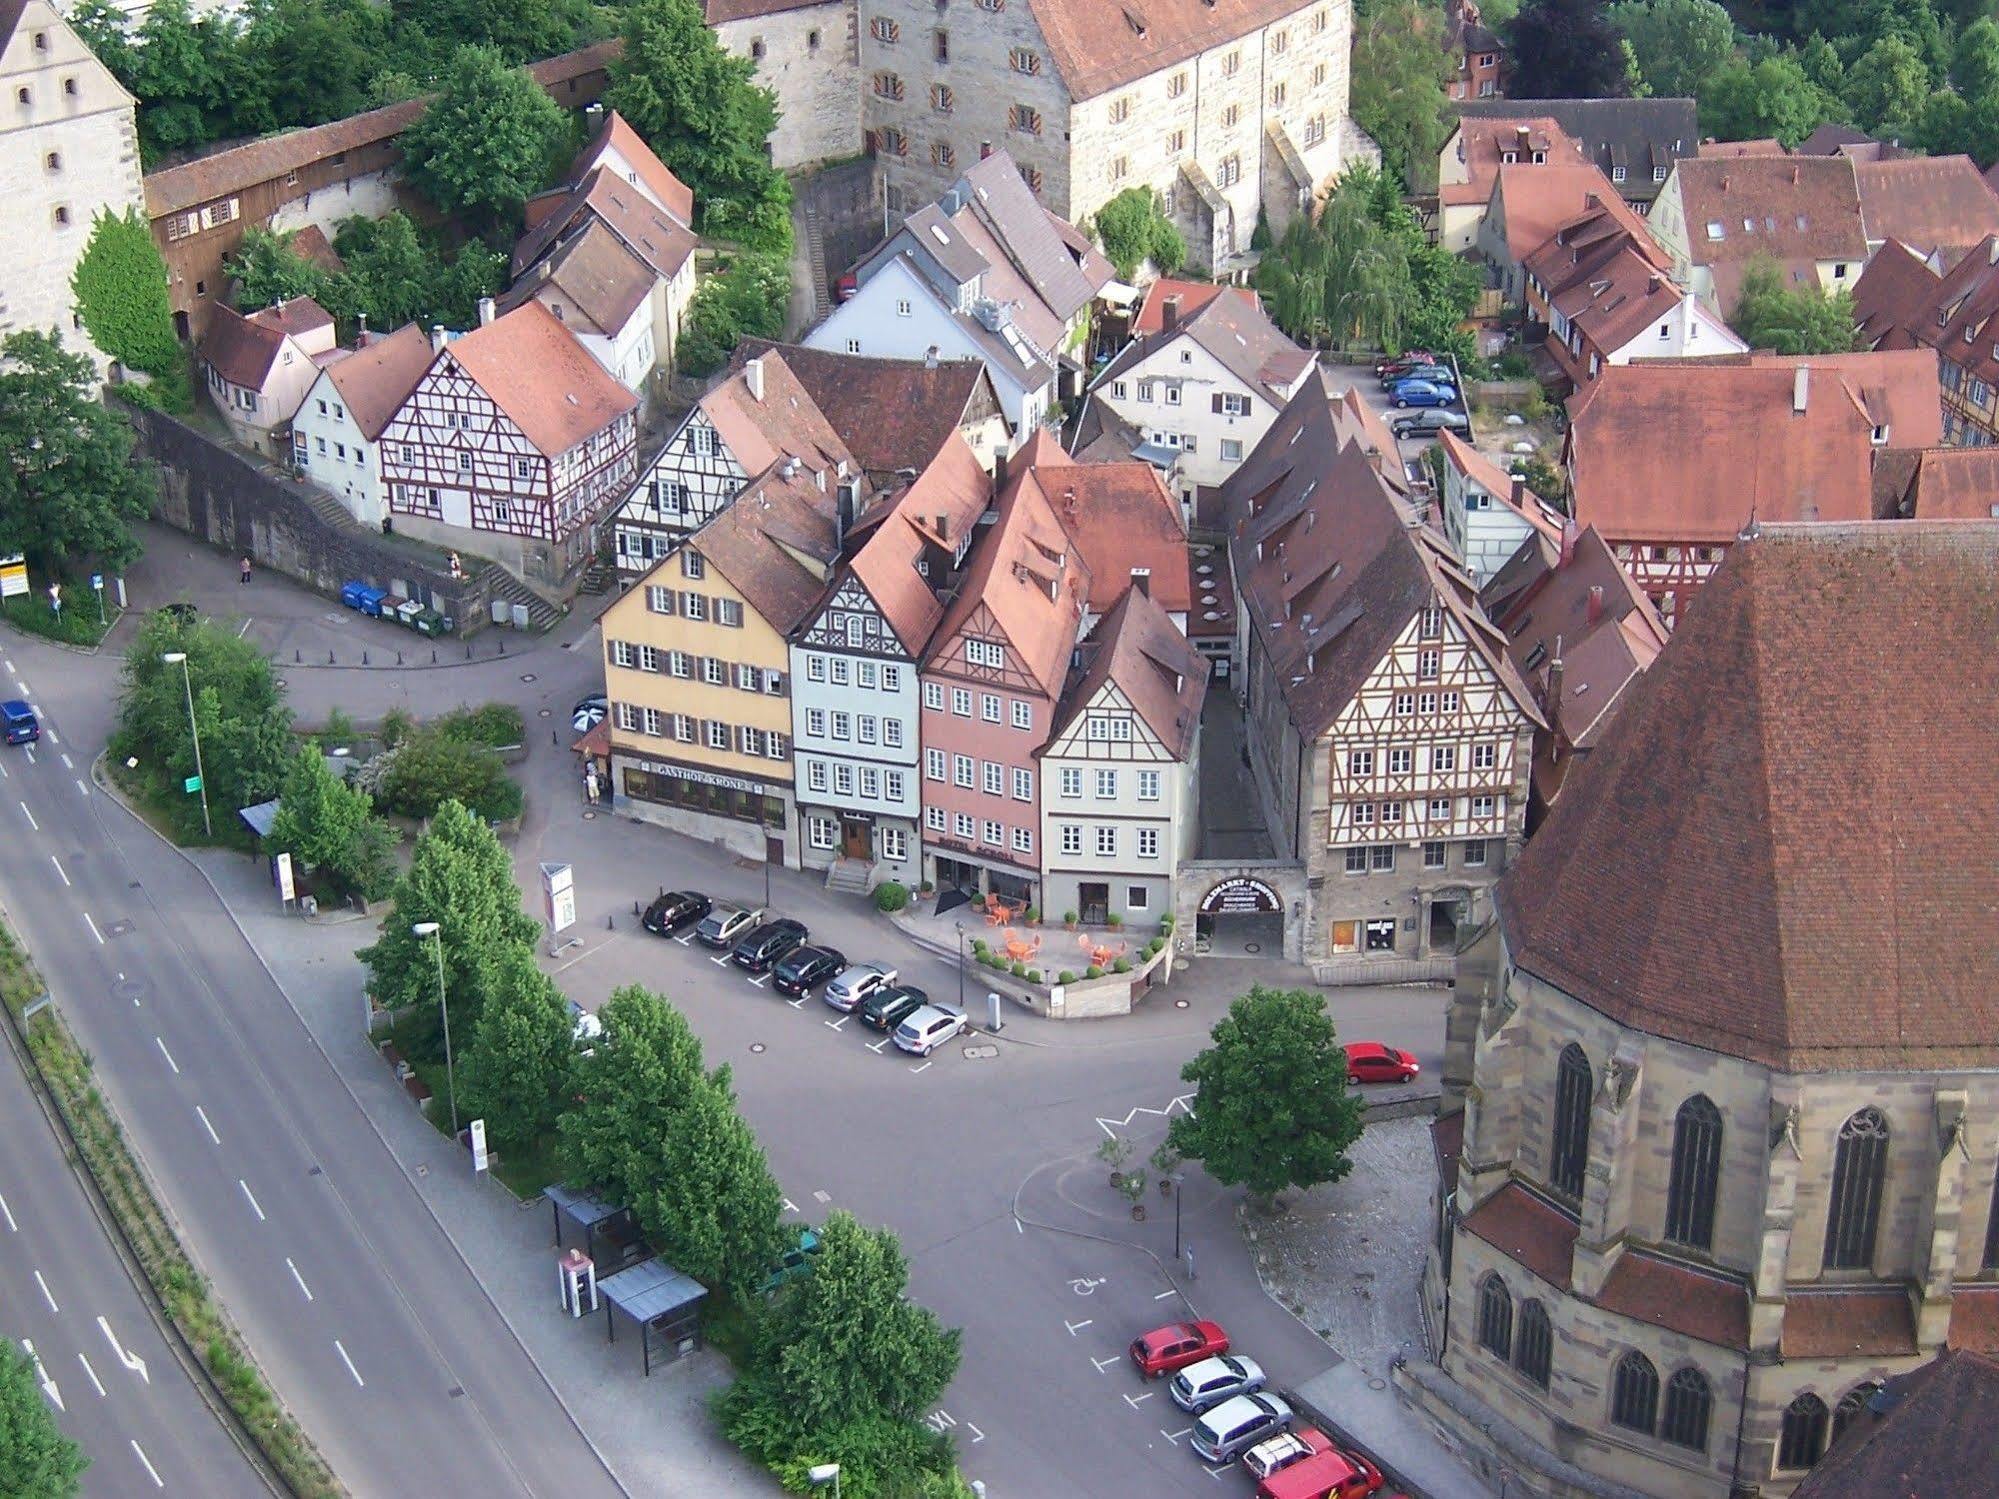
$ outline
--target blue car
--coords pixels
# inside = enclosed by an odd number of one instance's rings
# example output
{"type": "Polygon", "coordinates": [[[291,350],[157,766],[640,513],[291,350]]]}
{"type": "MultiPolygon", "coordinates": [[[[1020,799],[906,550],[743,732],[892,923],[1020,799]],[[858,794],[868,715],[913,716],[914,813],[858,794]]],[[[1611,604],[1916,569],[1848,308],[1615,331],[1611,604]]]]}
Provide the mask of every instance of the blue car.
{"type": "Polygon", "coordinates": [[[36,715],[28,703],[21,700],[8,700],[0,703],[0,729],[4,729],[5,742],[9,744],[24,744],[39,741],[40,729],[36,715]]]}
{"type": "Polygon", "coordinates": [[[1390,390],[1393,405],[1398,408],[1415,407],[1445,407],[1454,405],[1458,398],[1456,389],[1452,386],[1419,379],[1399,381],[1390,390]]]}

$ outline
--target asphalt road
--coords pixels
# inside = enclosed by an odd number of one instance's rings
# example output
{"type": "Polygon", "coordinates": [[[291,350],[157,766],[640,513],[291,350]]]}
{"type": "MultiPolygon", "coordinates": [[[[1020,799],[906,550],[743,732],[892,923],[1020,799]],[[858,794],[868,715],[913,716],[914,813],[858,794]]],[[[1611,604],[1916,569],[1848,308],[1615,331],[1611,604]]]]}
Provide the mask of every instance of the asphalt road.
{"type": "Polygon", "coordinates": [[[0,1137],[8,1142],[0,1166],[0,1334],[33,1352],[45,1377],[43,1389],[63,1430],[81,1444],[91,1463],[82,1488],[86,1495],[121,1496],[156,1493],[249,1499],[273,1493],[235,1445],[169,1349],[123,1263],[113,1250],[32,1091],[10,1055],[0,1049],[0,1137]]]}
{"type": "Polygon", "coordinates": [[[355,1494],[407,1493],[608,1495],[620,1492],[208,888],[175,854],[88,781],[87,759],[109,727],[108,660],[82,662],[13,642],[0,683],[44,709],[42,744],[0,756],[0,824],[8,831],[0,878],[2,896],[177,1222],[189,1251],[243,1331],[266,1373],[355,1494]]]}

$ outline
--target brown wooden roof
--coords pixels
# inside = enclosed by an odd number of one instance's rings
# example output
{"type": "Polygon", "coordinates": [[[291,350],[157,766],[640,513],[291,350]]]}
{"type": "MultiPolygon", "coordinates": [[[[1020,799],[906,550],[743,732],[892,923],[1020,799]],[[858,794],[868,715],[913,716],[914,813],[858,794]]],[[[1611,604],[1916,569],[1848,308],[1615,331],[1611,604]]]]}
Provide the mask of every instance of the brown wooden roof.
{"type": "Polygon", "coordinates": [[[327,368],[327,377],[342,396],[357,427],[368,440],[375,441],[430,366],[434,355],[427,334],[412,322],[386,336],[379,335],[327,368]]]}
{"type": "Polygon", "coordinates": [[[1463,1221],[1461,1226],[1552,1286],[1564,1291],[1570,1290],[1573,1246],[1579,1230],[1576,1219],[1519,1182],[1508,1182],[1480,1204],[1463,1221]]]}
{"type": "Polygon", "coordinates": [[[1172,760],[1187,761],[1200,732],[1200,715],[1210,669],[1158,603],[1128,579],[1123,594],[1107,614],[1097,621],[1083,647],[1085,666],[1066,691],[1057,712],[1053,737],[1093,704],[1106,682],[1115,686],[1149,727],[1172,760]]]}
{"type": "Polygon", "coordinates": [[[746,338],[738,348],[737,361],[775,351],[835,431],[842,434],[856,462],[870,474],[889,474],[905,469],[923,470],[940,454],[965,422],[982,385],[996,414],[999,405],[983,363],[974,359],[926,361],[872,357],[746,338]]]}
{"type": "Polygon", "coordinates": [[[1748,1347],[1750,1291],[1743,1281],[1631,1248],[1618,1257],[1596,1298],[1598,1305],[1613,1312],[1719,1346],[1740,1350],[1748,1347]]]}
{"type": "Polygon", "coordinates": [[[1999,1362],[1976,1353],[1949,1351],[1908,1374],[1889,1381],[1867,1403],[1816,1466],[1792,1492],[1796,1499],[1989,1499],[1999,1467],[1999,1362]]]}
{"type": "Polygon", "coordinates": [[[1786,1359],[1880,1357],[1909,1356],[1917,1352],[1913,1304],[1909,1289],[1900,1286],[1791,1291],[1787,1296],[1779,1342],[1780,1355],[1786,1359]]]}
{"type": "Polygon", "coordinates": [[[1960,155],[1857,161],[1854,166],[1866,236],[1871,242],[1894,238],[1922,253],[1940,252],[1947,264],[1988,235],[1999,232],[1999,197],[1984,183],[1971,159],[1960,155]]]}

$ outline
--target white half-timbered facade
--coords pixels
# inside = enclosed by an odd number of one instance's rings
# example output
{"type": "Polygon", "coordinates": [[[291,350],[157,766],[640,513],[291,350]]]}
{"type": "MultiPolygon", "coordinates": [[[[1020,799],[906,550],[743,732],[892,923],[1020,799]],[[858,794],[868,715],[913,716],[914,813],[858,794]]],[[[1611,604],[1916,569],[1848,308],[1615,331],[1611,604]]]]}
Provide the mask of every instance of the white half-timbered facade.
{"type": "Polygon", "coordinates": [[[539,302],[529,302],[472,332],[448,341],[436,335],[434,360],[384,430],[380,462],[392,525],[425,539],[487,555],[531,581],[558,586],[571,579],[594,551],[596,522],[630,485],[635,463],[635,401],[539,302]]]}
{"type": "Polygon", "coordinates": [[[742,490],[750,476],[730,452],[708,415],[698,406],[689,413],[641,475],[638,485],[615,513],[616,562],[623,582],[633,581],[671,551],[679,538],[703,525],[742,490]]]}

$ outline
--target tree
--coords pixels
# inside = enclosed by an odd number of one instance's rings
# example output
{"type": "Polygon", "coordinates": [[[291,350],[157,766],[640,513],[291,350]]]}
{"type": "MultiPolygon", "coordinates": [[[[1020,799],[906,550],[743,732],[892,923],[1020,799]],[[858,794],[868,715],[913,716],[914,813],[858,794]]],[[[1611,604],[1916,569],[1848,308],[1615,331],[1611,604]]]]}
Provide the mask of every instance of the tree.
{"type": "Polygon", "coordinates": [[[788,213],[790,186],[770,163],[765,146],[778,118],[774,95],[754,82],[755,62],[725,53],[695,0],[637,0],[625,9],[623,52],[610,64],[606,104],[621,114],[693,193],[709,233],[767,253],[789,255],[792,237],[788,213]]]}
{"type": "Polygon", "coordinates": [[[1950,72],[1950,81],[1960,95],[1968,99],[1983,99],[1999,95],[1999,26],[1989,17],[1982,16],[1961,33],[1957,41],[1950,72]]]}
{"type": "Polygon", "coordinates": [[[500,53],[488,47],[466,46],[456,51],[439,93],[399,140],[406,177],[433,203],[447,212],[463,212],[494,223],[508,217],[550,180],[559,148],[569,141],[569,122],[560,107],[523,69],[509,65],[500,53]]]}
{"type": "Polygon", "coordinates": [[[690,303],[674,356],[681,372],[702,377],[721,367],[742,337],[777,338],[783,335],[791,286],[787,262],[773,255],[743,253],[733,256],[721,270],[702,279],[690,303]]]}
{"type": "Polygon", "coordinates": [[[167,269],[146,221],[134,207],[121,216],[100,208],[84,251],[72,272],[71,289],[78,315],[95,345],[130,371],[151,376],[160,387],[161,404],[183,410],[190,401],[184,354],[174,334],[167,269]]]}
{"type": "Polygon", "coordinates": [[[1347,1063],[1321,994],[1309,990],[1277,991],[1258,986],[1236,1001],[1211,1033],[1215,1043],[1187,1063],[1180,1075],[1198,1088],[1190,1112],[1170,1122],[1168,1142],[1183,1157],[1200,1160],[1209,1174],[1222,1183],[1245,1186],[1256,1198],[1269,1199],[1286,1187],[1306,1188],[1344,1178],[1351,1166],[1347,1152],[1363,1131],[1362,1105],[1348,1089],[1347,1063]]]}
{"type": "Polygon", "coordinates": [[[358,217],[343,220],[336,231],[335,248],[345,267],[343,300],[350,304],[352,313],[366,315],[371,326],[379,330],[393,330],[412,320],[428,321],[432,283],[436,274],[435,257],[425,246],[412,219],[397,210],[376,221],[358,217]]]}
{"type": "Polygon", "coordinates": [[[338,888],[359,893],[365,899],[379,899],[394,886],[393,833],[373,812],[371,798],[335,773],[316,743],[300,747],[286,772],[280,793],[280,803],[267,843],[274,849],[286,852],[328,877],[338,888]]]}
{"type": "Polygon", "coordinates": [[[1866,347],[1856,327],[1851,293],[1843,288],[1827,295],[1816,287],[1785,287],[1780,269],[1772,260],[1760,259],[1747,266],[1731,326],[1754,349],[1768,349],[1787,355],[1847,352],[1866,347]]]}
{"type": "Polygon", "coordinates": [[[1382,148],[1384,172],[1416,190],[1435,186],[1439,151],[1451,130],[1445,86],[1452,69],[1441,42],[1443,23],[1440,12],[1425,0],[1403,0],[1357,13],[1353,52],[1349,114],[1382,148]]]}
{"type": "Polygon", "coordinates": [[[1888,35],[1875,43],[1848,69],[1844,100],[1858,122],[1872,133],[1897,137],[1913,134],[1912,127],[1922,119],[1932,90],[1929,70],[1913,45],[1900,35],[1888,35]]]}
{"type": "Polygon", "coordinates": [[[634,1204],[640,1224],[659,1253],[676,1267],[740,1305],[749,1305],[784,1248],[785,1233],[781,1221],[784,1199],[753,1131],[737,1110],[725,1067],[714,1076],[697,1078],[682,1104],[668,1115],[658,1154],[668,1167],[634,1204]]]}
{"type": "Polygon", "coordinates": [[[332,278],[323,268],[307,260],[290,247],[293,236],[252,224],[246,230],[237,253],[225,262],[225,270],[238,281],[237,306],[251,308],[268,307],[277,302],[307,295],[333,311],[332,278]]]}
{"type": "Polygon", "coordinates": [[[573,1179],[613,1201],[634,1207],[654,1190],[671,1167],[661,1150],[668,1122],[706,1078],[701,1044],[682,1014],[657,994],[636,985],[618,989],[597,1013],[602,1030],[576,1068],[575,1090],[580,1102],[561,1116],[559,1131],[563,1155],[573,1179]]]}
{"type": "Polygon", "coordinates": [[[138,115],[142,142],[149,158],[161,152],[192,147],[212,138],[209,109],[222,98],[222,64],[232,34],[225,23],[219,28],[195,21],[189,0],[161,0],[149,6],[135,36],[133,88],[143,103],[138,115]]]}
{"type": "Polygon", "coordinates": [[[1602,0],[1528,0],[1516,16],[1508,32],[1512,70],[1508,91],[1512,98],[1622,97],[1626,90],[1625,63],[1618,30],[1605,16],[1602,0]]]}
{"type": "Polygon", "coordinates": [[[1185,242],[1163,211],[1158,194],[1149,187],[1133,187],[1118,193],[1098,211],[1095,227],[1106,254],[1121,279],[1131,281],[1142,264],[1149,261],[1160,275],[1171,276],[1185,263],[1185,242]]]}
{"type": "Polygon", "coordinates": [[[1742,59],[1733,60],[1713,74],[1698,102],[1702,132],[1726,140],[1772,137],[1792,148],[1838,112],[1834,103],[1807,75],[1796,58],[1776,55],[1752,64],[1742,59]]]}
{"type": "Polygon", "coordinates": [[[1607,11],[1607,20],[1623,33],[1635,56],[1641,74],[1654,95],[1667,97],[1698,96],[1705,82],[1734,52],[1734,24],[1726,8],[1712,0],[1621,0],[1607,11]]]}
{"type": "Polygon", "coordinates": [[[78,561],[92,557],[111,570],[123,570],[142,550],[129,525],[149,513],[155,491],[152,472],[132,459],[133,438],[127,417],[96,398],[96,376],[88,358],[64,351],[58,335],[22,331],[0,342],[0,551],[25,553],[32,568],[47,577],[61,577],[78,561]]]}
{"type": "Polygon", "coordinates": [[[70,1499],[79,1492],[80,1479],[89,1462],[78,1445],[63,1434],[40,1389],[32,1358],[11,1339],[0,1340],[0,1493],[44,1499],[70,1499]]]}
{"type": "Polygon", "coordinates": [[[472,1117],[485,1117],[488,1134],[502,1151],[525,1150],[547,1137],[568,1100],[575,1061],[575,1025],[566,999],[538,965],[531,949],[514,944],[494,956],[488,973],[489,995],[461,1062],[463,1098],[472,1117]]]}
{"type": "Polygon", "coordinates": [[[370,991],[389,1009],[418,1004],[434,1010],[438,1000],[437,944],[441,942],[446,1002],[463,1035],[475,1031],[488,991],[488,967],[510,947],[531,947],[541,929],[523,910],[508,855],[488,826],[455,801],[446,801],[414,847],[411,867],[398,883],[380,939],[356,955],[368,967],[370,991]],[[412,927],[425,922],[438,922],[438,937],[417,937],[412,927]]]}

